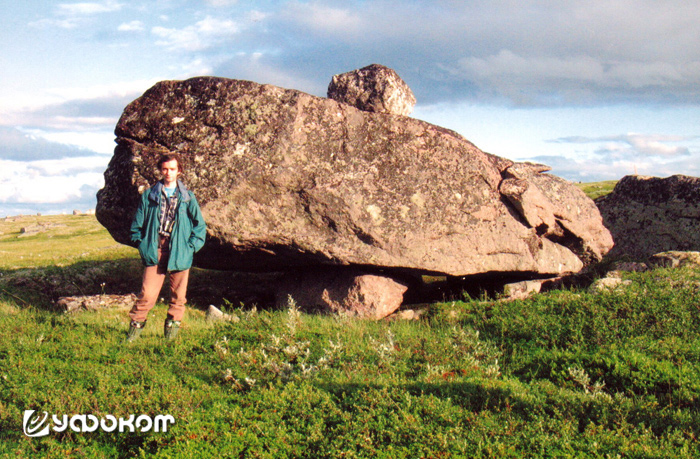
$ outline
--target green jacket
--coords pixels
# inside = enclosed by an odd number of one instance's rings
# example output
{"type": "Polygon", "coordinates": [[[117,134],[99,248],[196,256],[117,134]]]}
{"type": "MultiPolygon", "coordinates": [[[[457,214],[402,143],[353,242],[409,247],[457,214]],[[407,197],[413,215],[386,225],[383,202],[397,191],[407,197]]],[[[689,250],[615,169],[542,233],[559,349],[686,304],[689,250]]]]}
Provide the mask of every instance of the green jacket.
{"type": "MultiPolygon", "coordinates": [[[[194,254],[204,245],[206,233],[206,225],[197,201],[194,195],[179,179],[177,185],[179,196],[176,220],[170,239],[170,255],[167,268],[168,271],[179,271],[189,269],[192,264],[194,254]]],[[[140,203],[131,226],[131,240],[134,246],[138,248],[144,266],[154,266],[158,264],[158,247],[159,237],[158,232],[160,220],[160,200],[163,195],[163,183],[159,182],[154,186],[146,190],[142,195],[140,203]]]]}

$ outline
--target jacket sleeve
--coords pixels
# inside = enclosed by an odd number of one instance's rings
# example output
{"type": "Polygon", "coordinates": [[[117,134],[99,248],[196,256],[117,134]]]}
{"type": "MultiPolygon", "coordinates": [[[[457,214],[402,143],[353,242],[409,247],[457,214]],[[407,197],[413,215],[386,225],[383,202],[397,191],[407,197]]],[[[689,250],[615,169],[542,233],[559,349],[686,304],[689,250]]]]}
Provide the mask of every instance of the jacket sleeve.
{"type": "Polygon", "coordinates": [[[188,242],[193,248],[195,253],[203,247],[206,235],[206,224],[197,201],[193,193],[190,192],[191,198],[188,208],[189,212],[188,213],[192,223],[192,231],[190,236],[188,242]]]}
{"type": "Polygon", "coordinates": [[[145,218],[145,212],[146,202],[143,198],[147,196],[148,189],[141,197],[141,200],[138,207],[131,225],[130,233],[130,237],[132,245],[137,248],[142,239],[143,229],[145,218]]]}

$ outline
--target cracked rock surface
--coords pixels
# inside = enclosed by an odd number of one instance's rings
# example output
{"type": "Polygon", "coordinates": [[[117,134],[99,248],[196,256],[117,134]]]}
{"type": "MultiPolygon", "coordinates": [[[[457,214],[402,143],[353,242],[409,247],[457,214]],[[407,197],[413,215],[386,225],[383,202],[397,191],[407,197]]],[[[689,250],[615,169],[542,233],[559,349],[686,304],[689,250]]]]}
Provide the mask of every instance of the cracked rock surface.
{"type": "Polygon", "coordinates": [[[578,271],[587,263],[600,259],[613,245],[596,205],[571,183],[546,173],[547,166],[513,162],[484,152],[453,131],[402,115],[366,112],[340,102],[274,86],[214,77],[202,77],[183,81],[161,81],[126,107],[116,127],[117,147],[105,175],[105,186],[98,194],[97,217],[118,242],[128,243],[128,229],[141,192],[157,179],[156,160],[163,152],[180,152],[185,166],[184,182],[195,192],[208,224],[208,242],[195,258],[196,266],[239,271],[278,271],[327,266],[359,267],[383,273],[438,273],[457,277],[485,273],[519,273],[537,278],[578,271]]]}

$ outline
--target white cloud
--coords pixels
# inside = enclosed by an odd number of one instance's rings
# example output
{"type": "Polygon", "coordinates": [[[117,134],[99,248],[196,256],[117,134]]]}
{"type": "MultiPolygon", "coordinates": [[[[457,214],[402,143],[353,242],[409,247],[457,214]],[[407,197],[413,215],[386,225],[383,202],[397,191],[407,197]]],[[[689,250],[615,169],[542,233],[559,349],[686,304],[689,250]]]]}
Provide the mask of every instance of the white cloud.
{"type": "Polygon", "coordinates": [[[79,26],[80,22],[77,18],[55,19],[44,18],[36,21],[33,21],[28,24],[30,27],[43,28],[52,27],[56,27],[64,29],[74,29],[79,26]]]}
{"type": "Polygon", "coordinates": [[[459,60],[460,70],[454,73],[462,73],[465,78],[472,78],[485,81],[496,81],[501,84],[508,84],[518,80],[525,82],[537,83],[542,80],[561,79],[572,79],[597,82],[602,81],[605,72],[601,63],[588,56],[571,56],[563,58],[549,56],[539,57],[528,57],[520,56],[508,50],[502,50],[497,54],[483,58],[475,57],[463,58],[459,60]]]}
{"type": "Polygon", "coordinates": [[[151,32],[160,39],[155,43],[174,51],[187,51],[192,52],[205,50],[223,43],[240,32],[240,25],[234,21],[230,20],[220,19],[208,16],[193,25],[180,29],[160,27],[154,27],[151,32]]]}
{"type": "Polygon", "coordinates": [[[5,160],[26,161],[52,159],[64,158],[80,156],[85,156],[92,153],[92,151],[87,151],[84,146],[80,146],[70,143],[75,141],[73,136],[69,137],[70,142],[62,142],[46,138],[38,133],[9,127],[0,126],[0,158],[5,160]]]}
{"type": "Polygon", "coordinates": [[[83,16],[118,11],[124,6],[117,2],[110,0],[101,3],[95,2],[63,3],[58,5],[57,10],[58,14],[69,16],[83,16]]]}
{"type": "Polygon", "coordinates": [[[669,145],[669,143],[690,143],[698,138],[694,136],[662,135],[656,134],[640,134],[631,133],[623,135],[595,137],[575,137],[561,138],[554,141],[560,143],[576,143],[580,144],[589,143],[601,145],[596,153],[603,156],[630,157],[648,156],[669,157],[683,156],[691,154],[688,145],[669,145]]]}
{"type": "Polygon", "coordinates": [[[92,156],[66,159],[24,162],[0,160],[0,167],[3,171],[0,181],[0,203],[9,204],[59,204],[79,200],[83,201],[86,187],[96,190],[103,186],[104,181],[102,172],[106,169],[109,159],[103,156],[92,156]]]}
{"type": "Polygon", "coordinates": [[[129,96],[135,93],[141,93],[160,80],[156,78],[145,79],[122,81],[109,84],[95,84],[90,86],[80,87],[59,87],[46,89],[48,94],[61,98],[63,101],[81,99],[79,100],[129,96]]]}
{"type": "Polygon", "coordinates": [[[40,92],[34,91],[27,93],[18,92],[0,95],[0,125],[13,126],[23,126],[27,128],[38,128],[43,131],[56,130],[64,130],[72,132],[84,132],[112,130],[126,105],[134,99],[141,95],[159,80],[154,79],[119,82],[115,84],[78,87],[47,88],[40,92]]]}
{"type": "Polygon", "coordinates": [[[259,22],[264,20],[267,19],[270,15],[264,12],[256,10],[253,10],[247,13],[247,19],[251,22],[259,22]]]}
{"type": "Polygon", "coordinates": [[[13,121],[19,121],[13,126],[21,126],[21,130],[34,136],[52,142],[86,149],[104,154],[112,152],[114,147],[114,129],[122,110],[115,107],[125,107],[125,103],[115,104],[114,116],[81,116],[77,114],[61,115],[61,105],[43,111],[27,112],[12,115],[13,121]]]}
{"type": "Polygon", "coordinates": [[[593,181],[618,179],[623,176],[633,174],[656,176],[666,176],[680,173],[688,175],[697,175],[699,171],[700,157],[699,136],[691,136],[629,133],[620,135],[593,137],[578,136],[558,139],[552,142],[567,145],[580,145],[571,154],[559,156],[540,156],[529,159],[534,161],[546,163],[552,167],[552,173],[574,181],[593,181]]]}
{"type": "Polygon", "coordinates": [[[111,121],[111,130],[99,131],[71,131],[69,126],[66,130],[60,131],[46,131],[35,129],[26,129],[25,131],[36,137],[44,139],[51,142],[69,147],[75,147],[97,153],[104,154],[112,154],[115,147],[115,136],[113,132],[113,126],[117,122],[111,121]]]}
{"type": "Polygon", "coordinates": [[[68,158],[57,160],[40,160],[25,163],[25,170],[29,171],[40,176],[50,177],[54,176],[77,175],[87,173],[103,173],[106,169],[110,158],[98,154],[93,156],[88,156],[68,158]]]}
{"type": "Polygon", "coordinates": [[[83,24],[86,19],[97,14],[116,12],[122,9],[124,5],[112,0],[108,0],[100,3],[96,2],[64,3],[59,4],[55,9],[54,17],[42,19],[28,23],[30,26],[42,28],[53,26],[65,29],[74,29],[83,24]]]}
{"type": "Polygon", "coordinates": [[[294,3],[287,14],[290,20],[294,21],[303,27],[306,27],[317,32],[321,32],[325,34],[346,36],[349,34],[356,35],[367,27],[372,25],[371,21],[368,22],[366,17],[362,17],[361,13],[354,8],[340,8],[331,6],[327,6],[321,3],[316,2],[314,3],[294,3]]]}
{"type": "Polygon", "coordinates": [[[233,78],[253,81],[264,84],[272,84],[278,86],[307,92],[311,94],[325,95],[330,75],[327,81],[319,83],[315,78],[307,78],[303,68],[290,68],[279,63],[267,53],[238,53],[234,58],[216,67],[215,73],[229,76],[233,78]]]}
{"type": "Polygon", "coordinates": [[[127,23],[123,23],[118,26],[117,30],[121,32],[135,32],[144,31],[145,27],[142,21],[134,20],[127,23]]]}
{"type": "Polygon", "coordinates": [[[544,163],[552,167],[551,173],[569,180],[579,182],[591,182],[605,180],[617,180],[626,175],[642,175],[662,177],[678,174],[700,176],[700,154],[695,154],[685,158],[666,161],[658,161],[643,157],[632,159],[577,159],[561,157],[539,157],[531,158],[532,161],[544,163]]]}
{"type": "Polygon", "coordinates": [[[182,75],[181,79],[182,78],[187,78],[195,76],[205,75],[209,75],[213,73],[213,69],[210,62],[206,61],[201,58],[196,58],[191,61],[182,63],[180,66],[175,68],[176,72],[182,75]]]}
{"type": "Polygon", "coordinates": [[[205,3],[211,6],[218,7],[232,6],[238,3],[238,0],[205,0],[205,3]]]}
{"type": "Polygon", "coordinates": [[[0,98],[0,143],[9,137],[22,138],[20,131],[44,142],[36,142],[32,146],[28,140],[23,148],[10,152],[6,145],[0,148],[0,158],[14,158],[18,155],[24,155],[28,158],[45,157],[75,156],[81,149],[102,154],[111,154],[114,150],[114,128],[126,105],[144,93],[147,89],[155,84],[158,80],[138,80],[106,85],[98,85],[82,88],[74,87],[54,88],[46,90],[41,94],[35,93],[32,97],[24,98],[18,92],[12,97],[0,98]],[[22,127],[11,135],[4,131],[2,126],[17,126],[22,127]]]}
{"type": "Polygon", "coordinates": [[[636,174],[649,175],[659,175],[660,171],[654,169],[656,165],[653,161],[611,160],[605,160],[577,159],[554,156],[541,156],[528,159],[534,162],[546,164],[552,168],[551,174],[576,182],[590,182],[606,180],[617,180],[626,175],[636,174]]]}
{"type": "Polygon", "coordinates": [[[542,94],[555,95],[566,104],[587,99],[593,94],[607,95],[612,91],[629,94],[656,89],[679,90],[695,93],[694,87],[700,85],[700,61],[678,63],[658,61],[633,61],[611,60],[601,56],[575,55],[562,56],[544,55],[521,55],[509,50],[502,50],[496,54],[484,57],[467,57],[459,59],[457,67],[442,66],[455,78],[466,80],[485,90],[497,93],[520,103],[535,103],[544,101],[542,94]]]}
{"type": "Polygon", "coordinates": [[[646,135],[634,134],[628,134],[625,140],[638,152],[648,156],[672,156],[685,155],[689,154],[688,148],[684,146],[676,146],[668,145],[662,142],[677,142],[689,139],[678,136],[646,135]]]}
{"type": "Polygon", "coordinates": [[[602,82],[608,86],[619,87],[628,86],[632,88],[640,88],[648,86],[672,86],[676,84],[687,84],[693,81],[700,81],[700,72],[698,72],[698,62],[694,62],[679,64],[667,62],[654,61],[650,62],[628,62],[613,62],[608,64],[609,69],[606,73],[606,81],[602,82]]]}
{"type": "Polygon", "coordinates": [[[114,117],[86,116],[65,116],[52,114],[48,113],[44,115],[40,113],[32,113],[22,118],[23,123],[18,126],[25,126],[28,132],[35,126],[41,125],[42,129],[35,134],[43,136],[51,130],[76,133],[84,133],[109,127],[113,128],[117,121],[119,116],[116,112],[114,117]]]}

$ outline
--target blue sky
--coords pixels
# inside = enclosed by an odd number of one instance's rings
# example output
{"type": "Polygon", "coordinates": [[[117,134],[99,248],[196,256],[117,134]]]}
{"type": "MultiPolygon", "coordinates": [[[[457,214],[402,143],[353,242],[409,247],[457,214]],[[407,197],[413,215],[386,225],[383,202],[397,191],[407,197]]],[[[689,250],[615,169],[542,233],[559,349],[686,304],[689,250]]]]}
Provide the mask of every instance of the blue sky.
{"type": "Polygon", "coordinates": [[[244,0],[70,1],[0,0],[3,16],[0,91],[0,215],[67,212],[94,208],[96,194],[115,145],[113,130],[124,107],[158,81],[210,75],[268,83],[324,96],[331,76],[375,63],[394,68],[413,90],[418,102],[411,116],[455,130],[487,152],[515,160],[528,160],[551,165],[552,173],[574,181],[617,179],[632,173],[661,176],[676,174],[700,175],[700,3],[662,0],[490,0],[476,1],[438,0],[248,1],[244,0]]]}

